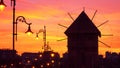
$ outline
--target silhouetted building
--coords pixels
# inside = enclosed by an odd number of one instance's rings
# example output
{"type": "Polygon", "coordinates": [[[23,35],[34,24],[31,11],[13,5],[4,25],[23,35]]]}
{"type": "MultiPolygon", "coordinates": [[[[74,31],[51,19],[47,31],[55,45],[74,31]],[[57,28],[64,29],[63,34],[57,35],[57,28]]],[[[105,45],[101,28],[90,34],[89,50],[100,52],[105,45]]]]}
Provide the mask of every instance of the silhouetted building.
{"type": "Polygon", "coordinates": [[[67,52],[63,54],[63,58],[60,59],[60,68],[69,68],[68,65],[69,62],[68,59],[69,61],[68,57],[68,53],[67,52]]]}
{"type": "Polygon", "coordinates": [[[114,52],[106,52],[106,55],[104,61],[104,68],[120,68],[120,55],[114,52]]]}
{"type": "Polygon", "coordinates": [[[57,52],[49,51],[44,51],[43,54],[43,63],[42,61],[44,68],[59,68],[60,64],[59,63],[60,57],[58,53],[57,52]]]}
{"type": "Polygon", "coordinates": [[[59,63],[60,57],[58,53],[51,51],[46,51],[42,52],[34,53],[29,53],[27,52],[22,54],[22,63],[24,68],[59,68],[59,63]]]}
{"type": "Polygon", "coordinates": [[[36,53],[26,52],[22,54],[22,63],[25,68],[37,67],[39,64],[39,68],[40,66],[39,62],[42,58],[41,55],[42,57],[42,53],[38,52],[40,53],[36,53]]]}
{"type": "Polygon", "coordinates": [[[101,34],[100,32],[97,28],[89,18],[85,12],[83,10],[80,15],[78,17],[70,26],[65,32],[66,36],[67,34],[68,40],[68,60],[69,58],[68,62],[69,60],[68,64],[68,68],[98,68],[98,35],[100,38],[101,34]]]}
{"type": "Polygon", "coordinates": [[[4,49],[0,49],[0,68],[17,68],[15,67],[19,68],[20,67],[21,68],[19,63],[21,62],[21,59],[19,55],[17,55],[17,51],[16,50],[4,49]]]}

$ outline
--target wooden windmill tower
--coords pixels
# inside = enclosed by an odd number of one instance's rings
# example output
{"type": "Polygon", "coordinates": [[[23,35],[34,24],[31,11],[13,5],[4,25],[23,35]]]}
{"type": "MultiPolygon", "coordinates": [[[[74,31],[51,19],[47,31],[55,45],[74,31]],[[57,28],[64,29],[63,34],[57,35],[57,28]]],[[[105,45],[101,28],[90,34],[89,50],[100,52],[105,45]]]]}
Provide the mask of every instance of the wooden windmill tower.
{"type": "Polygon", "coordinates": [[[101,37],[101,33],[100,32],[97,28],[89,18],[85,12],[83,10],[80,15],[78,17],[68,28],[65,32],[65,34],[66,34],[68,38],[67,37],[68,41],[67,43],[68,45],[68,54],[69,62],[68,64],[69,68],[98,68],[98,36],[101,37]]]}

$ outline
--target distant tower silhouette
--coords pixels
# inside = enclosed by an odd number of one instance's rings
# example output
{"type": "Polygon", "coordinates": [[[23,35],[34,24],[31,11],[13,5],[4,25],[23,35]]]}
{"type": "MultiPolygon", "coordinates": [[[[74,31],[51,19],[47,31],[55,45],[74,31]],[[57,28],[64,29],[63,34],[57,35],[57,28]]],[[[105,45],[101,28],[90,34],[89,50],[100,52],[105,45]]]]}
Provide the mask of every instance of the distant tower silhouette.
{"type": "Polygon", "coordinates": [[[80,15],[78,17],[70,26],[65,32],[66,36],[67,34],[68,40],[68,56],[69,62],[68,64],[69,68],[98,68],[98,36],[101,37],[101,33],[100,32],[97,28],[89,18],[85,12],[86,11],[82,11],[80,15]]]}

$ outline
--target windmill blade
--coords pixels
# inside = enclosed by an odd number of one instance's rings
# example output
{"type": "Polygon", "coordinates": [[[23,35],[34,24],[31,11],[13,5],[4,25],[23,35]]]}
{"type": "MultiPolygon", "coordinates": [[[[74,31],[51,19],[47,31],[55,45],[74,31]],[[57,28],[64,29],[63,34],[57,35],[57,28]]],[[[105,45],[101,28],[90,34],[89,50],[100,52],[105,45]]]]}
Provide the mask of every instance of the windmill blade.
{"type": "MultiPolygon", "coordinates": [[[[74,19],[68,11],[69,18],[70,17],[74,22],[74,19]]],[[[68,28],[68,27],[61,24],[57,24],[60,26],[65,27],[63,28],[68,28]]]]}
{"type": "Polygon", "coordinates": [[[102,36],[113,36],[113,34],[102,34],[102,36]]]}
{"type": "Polygon", "coordinates": [[[70,17],[74,22],[74,19],[68,11],[69,18],[70,17]]]}
{"type": "Polygon", "coordinates": [[[91,20],[93,20],[97,12],[97,10],[96,10],[91,20]]]}
{"type": "Polygon", "coordinates": [[[97,26],[98,27],[99,27],[103,25],[109,21],[109,20],[106,21],[97,26]]]}
{"type": "Polygon", "coordinates": [[[65,27],[63,28],[68,28],[68,27],[61,24],[57,24],[60,26],[65,27]]]}
{"type": "Polygon", "coordinates": [[[112,48],[110,46],[103,42],[99,40],[99,42],[103,44],[109,48],[112,48]]]}
{"type": "Polygon", "coordinates": [[[62,41],[68,39],[66,38],[57,40],[58,41],[62,41]]]}

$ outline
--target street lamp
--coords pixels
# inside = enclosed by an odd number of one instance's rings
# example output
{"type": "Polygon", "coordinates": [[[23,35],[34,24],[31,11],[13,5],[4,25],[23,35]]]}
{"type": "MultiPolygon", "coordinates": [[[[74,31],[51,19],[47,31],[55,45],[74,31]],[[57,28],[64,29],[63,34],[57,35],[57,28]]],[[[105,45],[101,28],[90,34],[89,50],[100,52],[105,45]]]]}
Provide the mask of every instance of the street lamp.
{"type": "MultiPolygon", "coordinates": [[[[13,11],[13,24],[12,22],[13,26],[13,35],[12,33],[13,37],[12,39],[13,41],[13,50],[15,50],[15,34],[16,36],[16,41],[17,39],[17,25],[18,21],[20,21],[25,22],[28,26],[28,31],[25,33],[30,33],[30,32],[34,33],[32,32],[30,27],[31,23],[27,23],[25,18],[22,16],[18,16],[15,21],[15,12],[16,0],[11,0],[11,4],[13,11]],[[21,18],[22,18],[22,19],[21,20],[21,18]]],[[[1,0],[0,3],[0,9],[2,10],[7,6],[5,5],[3,0],[1,0]]]]}
{"type": "Polygon", "coordinates": [[[33,23],[29,23],[28,26],[28,30],[24,33],[28,33],[26,34],[30,35],[34,33],[31,31],[31,27],[29,26],[33,23]]]}
{"type": "Polygon", "coordinates": [[[44,26],[44,29],[40,29],[38,33],[36,33],[36,39],[40,38],[39,37],[38,34],[42,32],[43,32],[43,38],[44,46],[43,47],[44,51],[48,51],[48,46],[46,44],[46,26],[44,26]]]}
{"type": "Polygon", "coordinates": [[[25,18],[26,17],[20,16],[19,15],[16,19],[16,23],[15,21],[16,27],[16,34],[15,32],[16,36],[16,41],[17,39],[17,24],[20,22],[24,23],[28,25],[28,30],[24,33],[28,33],[26,34],[31,35],[33,33],[30,26],[32,23],[28,23],[25,18]]]}
{"type": "Polygon", "coordinates": [[[48,41],[46,45],[46,26],[44,26],[44,29],[40,29],[38,33],[36,33],[36,39],[40,38],[39,37],[39,33],[43,32],[43,40],[44,44],[43,49],[45,51],[51,51],[51,48],[48,43],[49,43],[48,41]]]}
{"type": "Polygon", "coordinates": [[[4,0],[1,0],[0,5],[0,10],[3,11],[6,6],[3,1],[4,0]]]}

